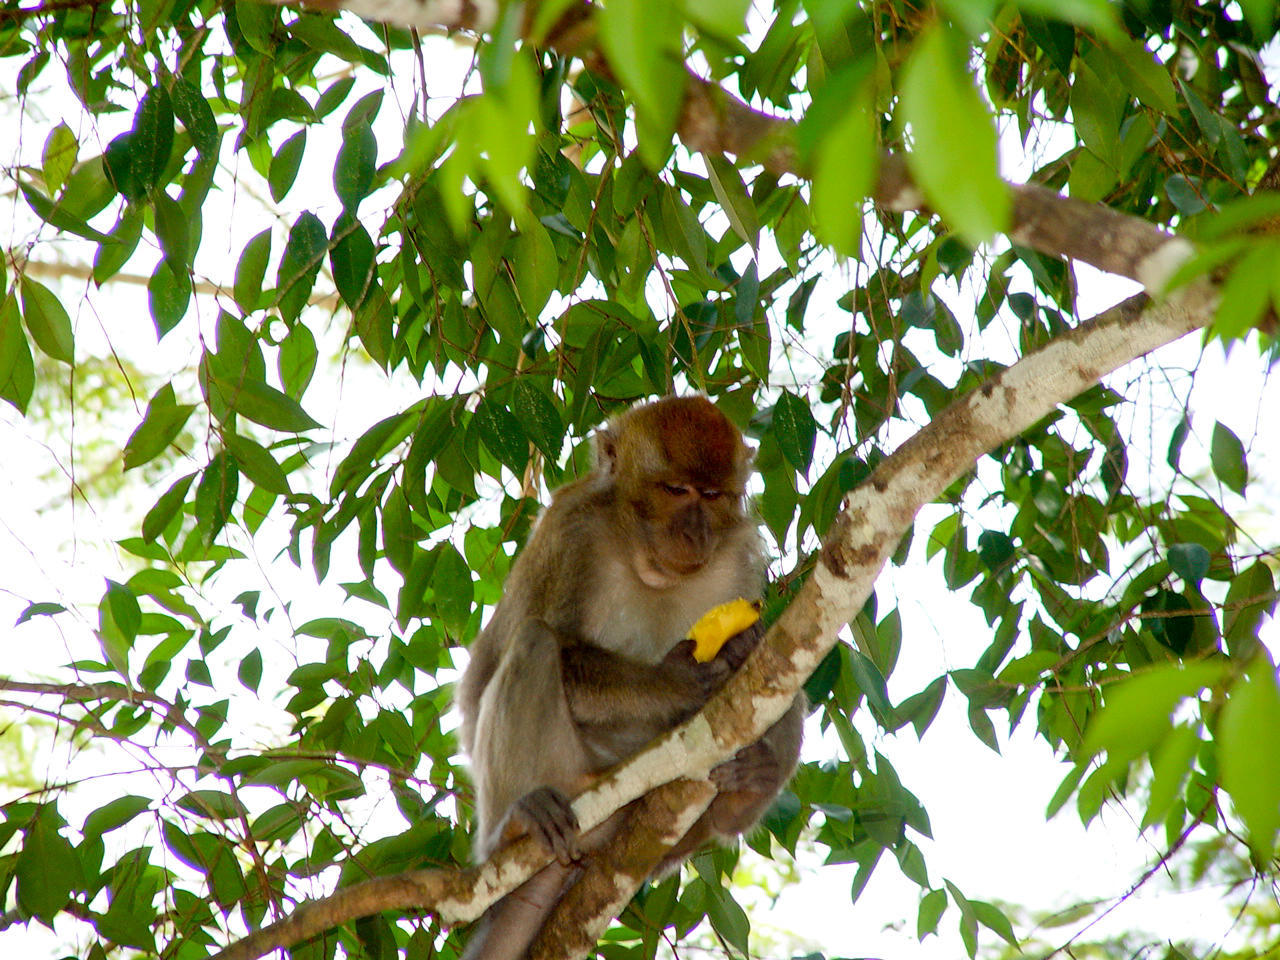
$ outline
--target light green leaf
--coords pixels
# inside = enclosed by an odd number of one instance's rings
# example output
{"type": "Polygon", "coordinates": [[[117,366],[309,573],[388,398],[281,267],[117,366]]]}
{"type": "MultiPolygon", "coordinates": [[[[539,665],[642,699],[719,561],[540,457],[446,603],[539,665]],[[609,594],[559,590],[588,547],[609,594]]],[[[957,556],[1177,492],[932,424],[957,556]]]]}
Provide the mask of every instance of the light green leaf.
{"type": "Polygon", "coordinates": [[[32,337],[43,352],[55,359],[71,365],[74,361],[74,339],[70,319],[65,309],[50,289],[23,273],[20,285],[24,318],[32,337]]]}
{"type": "Polygon", "coordinates": [[[1172,712],[1178,703],[1217,682],[1224,675],[1221,663],[1196,662],[1188,664],[1161,665],[1139,673],[1108,688],[1104,707],[1089,723],[1082,746],[1083,756],[1093,756],[1105,750],[1108,757],[1108,766],[1128,763],[1156,745],[1170,730],[1172,712]]]}
{"type": "Polygon", "coordinates": [[[42,172],[46,189],[55,195],[65,182],[77,160],[79,144],[71,130],[64,122],[59,122],[46,138],[42,153],[42,172]]]}
{"type": "Polygon", "coordinates": [[[23,326],[16,298],[10,292],[0,303],[0,397],[12,403],[21,413],[25,413],[34,389],[34,364],[23,326]]]}
{"type": "Polygon", "coordinates": [[[899,117],[910,129],[914,145],[907,158],[913,174],[929,203],[953,229],[973,245],[984,243],[1008,226],[1011,208],[1009,190],[998,175],[995,126],[963,63],[961,53],[951,47],[941,27],[935,24],[919,36],[902,75],[899,117]]]}
{"type": "Polygon", "coordinates": [[[287,195],[296,179],[306,147],[307,131],[304,129],[297,132],[283,143],[271,160],[268,175],[268,185],[272,199],[278,203],[287,195]]]}
{"type": "Polygon", "coordinates": [[[1218,733],[1218,757],[1223,788],[1230,794],[1233,805],[1248,829],[1250,846],[1262,863],[1274,856],[1277,832],[1280,828],[1280,752],[1275,748],[1280,742],[1280,696],[1275,669],[1264,655],[1254,661],[1245,677],[1232,687],[1228,701],[1223,708],[1218,733]]]}
{"type": "Polygon", "coordinates": [[[1214,474],[1223,484],[1237,493],[1243,493],[1248,481],[1248,468],[1244,446],[1234,432],[1220,422],[1216,422],[1213,430],[1211,442],[1211,463],[1214,474]]]}

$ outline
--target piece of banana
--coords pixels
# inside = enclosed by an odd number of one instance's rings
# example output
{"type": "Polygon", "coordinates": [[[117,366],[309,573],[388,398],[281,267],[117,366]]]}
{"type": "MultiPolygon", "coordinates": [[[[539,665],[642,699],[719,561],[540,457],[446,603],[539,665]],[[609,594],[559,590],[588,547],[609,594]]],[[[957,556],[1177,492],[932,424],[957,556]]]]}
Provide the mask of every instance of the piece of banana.
{"type": "Polygon", "coordinates": [[[709,609],[690,629],[687,638],[695,641],[694,659],[700,662],[707,662],[714,658],[727,640],[753,624],[761,617],[757,607],[745,599],[739,598],[709,609]]]}

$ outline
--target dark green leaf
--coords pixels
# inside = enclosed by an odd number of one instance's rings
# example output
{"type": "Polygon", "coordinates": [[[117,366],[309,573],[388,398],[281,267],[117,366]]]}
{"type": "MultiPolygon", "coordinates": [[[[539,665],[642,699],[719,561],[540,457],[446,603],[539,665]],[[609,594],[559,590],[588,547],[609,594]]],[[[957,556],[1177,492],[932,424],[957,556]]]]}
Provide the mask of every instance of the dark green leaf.
{"type": "Polygon", "coordinates": [[[178,324],[187,311],[190,302],[191,286],[189,276],[185,271],[175,272],[166,260],[161,260],[148,282],[149,305],[158,340],[162,338],[178,324]]]}
{"type": "Polygon", "coordinates": [[[328,247],[328,239],[323,224],[315,215],[304,211],[298,218],[291,229],[277,274],[277,287],[281,316],[287,321],[294,321],[306,304],[328,247]]]}
{"type": "Polygon", "coordinates": [[[772,432],[786,460],[798,471],[806,473],[812,460],[817,431],[817,425],[807,403],[787,390],[783,390],[774,408],[772,423],[772,432]]]}
{"type": "Polygon", "coordinates": [[[236,302],[247,314],[262,305],[262,284],[271,249],[271,229],[267,228],[254,236],[245,246],[238,261],[234,276],[233,295],[236,302]]]}
{"type": "Polygon", "coordinates": [[[558,459],[564,435],[564,427],[556,407],[550,397],[530,378],[517,379],[512,389],[511,411],[529,438],[553,461],[558,459]]]}
{"type": "Polygon", "coordinates": [[[148,512],[144,518],[141,531],[144,541],[150,543],[156,540],[182,508],[188,490],[196,474],[189,474],[172,484],[148,512]]]}
{"type": "Polygon", "coordinates": [[[1005,534],[999,531],[985,530],[978,537],[978,551],[980,560],[990,569],[996,569],[1006,564],[1014,555],[1015,549],[1013,541],[1005,534]]]}
{"type": "Polygon", "coordinates": [[[305,129],[297,132],[283,143],[272,159],[268,175],[268,184],[272,199],[278,203],[286,196],[295,181],[305,152],[307,133],[305,129]]]}
{"type": "Polygon", "coordinates": [[[130,146],[131,171],[133,180],[143,192],[150,192],[161,184],[161,176],[168,164],[172,149],[174,134],[174,116],[169,95],[163,86],[157,85],[148,90],[140,102],[135,115],[130,146]]]}
{"type": "Polygon", "coordinates": [[[225,525],[234,506],[238,490],[239,474],[237,467],[227,451],[217,453],[203,472],[195,494],[195,516],[206,544],[211,544],[225,525]]]}
{"type": "Polygon", "coordinates": [[[516,417],[503,405],[486,398],[478,407],[474,414],[473,425],[483,443],[498,460],[519,475],[528,462],[528,450],[529,440],[516,417]]]}
{"type": "Polygon", "coordinates": [[[1171,569],[1190,585],[1197,585],[1209,573],[1211,558],[1209,552],[1202,545],[1195,543],[1178,543],[1170,546],[1168,552],[1168,561],[1171,569]]]}
{"type": "Polygon", "coordinates": [[[172,384],[167,382],[156,393],[149,402],[144,418],[126,443],[124,451],[124,469],[128,470],[148,462],[160,454],[177,438],[191,413],[195,409],[194,405],[177,404],[172,384]]]}
{"type": "Polygon", "coordinates": [[[338,153],[333,172],[333,187],[346,212],[354,213],[360,202],[370,191],[374,176],[377,153],[377,144],[371,127],[366,122],[343,127],[343,141],[338,153]]]}
{"type": "Polygon", "coordinates": [[[203,157],[217,158],[220,136],[214,115],[207,101],[197,88],[185,80],[180,78],[174,81],[170,93],[174,113],[183,124],[191,138],[199,154],[203,157]]]}
{"type": "Polygon", "coordinates": [[[367,231],[349,211],[343,211],[333,226],[330,259],[334,282],[342,299],[350,309],[355,310],[364,302],[375,277],[374,265],[376,250],[373,242],[367,231]]]}
{"type": "Polygon", "coordinates": [[[291,492],[287,478],[281,466],[268,451],[255,441],[248,437],[233,433],[225,433],[223,439],[240,468],[241,472],[257,485],[273,493],[287,495],[291,492]]]}

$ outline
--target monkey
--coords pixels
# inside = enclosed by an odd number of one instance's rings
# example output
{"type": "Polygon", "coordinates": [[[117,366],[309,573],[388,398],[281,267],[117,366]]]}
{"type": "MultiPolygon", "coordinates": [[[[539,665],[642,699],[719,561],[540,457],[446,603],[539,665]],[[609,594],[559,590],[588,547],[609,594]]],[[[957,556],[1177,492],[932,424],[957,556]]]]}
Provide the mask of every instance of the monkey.
{"type": "MultiPolygon", "coordinates": [[[[531,833],[556,857],[551,864],[488,910],[473,932],[463,960],[517,960],[524,955],[548,913],[581,872],[581,858],[617,830],[617,816],[582,838],[569,802],[599,774],[631,756],[660,734],[693,715],[742,663],[761,636],[758,625],[729,640],[713,660],[698,664],[685,634],[698,618],[717,603],[760,596],[765,575],[761,535],[743,505],[754,453],[735,426],[705,396],[691,395],[636,405],[613,420],[595,436],[596,461],[592,472],[556,491],[516,560],[494,613],[473,644],[456,696],[461,715],[460,740],[469,754],[476,790],[475,857],[481,861],[503,842],[531,833]]],[[[798,760],[804,703],[800,700],[762,737],[711,772],[717,796],[655,871],[668,873],[710,839],[731,837],[751,829],[790,778],[798,760]]]]}

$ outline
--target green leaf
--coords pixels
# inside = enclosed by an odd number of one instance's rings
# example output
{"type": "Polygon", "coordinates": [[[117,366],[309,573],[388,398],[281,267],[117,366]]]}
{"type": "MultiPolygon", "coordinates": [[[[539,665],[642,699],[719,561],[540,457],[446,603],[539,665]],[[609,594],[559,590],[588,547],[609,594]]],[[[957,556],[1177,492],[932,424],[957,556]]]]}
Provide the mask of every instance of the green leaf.
{"type": "Polygon", "coordinates": [[[216,159],[221,139],[213,112],[205,98],[195,86],[184,79],[178,78],[173,83],[170,92],[173,112],[185,127],[201,157],[216,159]]]}
{"type": "Polygon", "coordinates": [[[288,322],[295,320],[306,304],[328,247],[328,239],[323,225],[317,216],[305,210],[297,219],[291,229],[277,274],[277,286],[281,316],[288,322]]]}
{"type": "Polygon", "coordinates": [[[160,185],[162,175],[169,162],[174,138],[174,116],[169,95],[163,86],[156,85],[149,89],[140,102],[135,115],[130,144],[131,175],[134,181],[143,192],[149,192],[160,185]]]}
{"type": "Polygon", "coordinates": [[[476,409],[472,423],[481,440],[497,459],[518,475],[523,471],[528,461],[528,448],[529,440],[516,417],[504,406],[486,397],[476,409]]]}
{"type": "Polygon", "coordinates": [[[230,517],[238,492],[239,472],[229,453],[224,450],[216,454],[202,473],[195,495],[195,516],[206,544],[211,545],[230,517]]]}
{"type": "Polygon", "coordinates": [[[1277,832],[1280,828],[1280,753],[1275,747],[1280,741],[1280,696],[1275,669],[1265,656],[1259,656],[1252,664],[1247,674],[1231,688],[1229,699],[1223,708],[1218,733],[1218,757],[1222,785],[1231,797],[1234,808],[1248,829],[1250,846],[1261,863],[1274,856],[1277,832]]]}
{"type": "Polygon", "coordinates": [[[982,244],[1007,227],[1011,211],[1010,195],[997,170],[996,131],[991,117],[977,92],[959,54],[951,48],[941,27],[934,23],[919,36],[902,74],[899,117],[910,129],[914,145],[907,158],[916,181],[933,209],[972,246],[982,244]]]}
{"type": "Polygon", "coordinates": [[[644,0],[617,0],[597,11],[596,22],[607,59],[622,85],[633,98],[650,128],[651,138],[641,137],[641,149],[651,167],[656,166],[661,154],[655,145],[670,139],[684,96],[683,70],[678,67],[681,59],[679,43],[684,29],[679,7],[673,3],[649,3],[644,0]]]}
{"type": "Polygon", "coordinates": [[[979,557],[984,565],[993,570],[1003,566],[1014,556],[1015,548],[1013,541],[1005,534],[999,531],[985,530],[978,537],[978,549],[979,557]]]}
{"type": "Polygon", "coordinates": [[[1273,287],[1277,270],[1280,270],[1280,243],[1256,242],[1232,267],[1221,288],[1221,294],[1213,322],[1213,331],[1226,340],[1239,339],[1258,324],[1272,305],[1273,287]]]}
{"type": "Polygon", "coordinates": [[[917,927],[917,938],[922,941],[928,934],[936,934],[939,922],[948,906],[948,898],[945,890],[939,889],[927,892],[921,899],[918,910],[917,927]]]}
{"type": "Polygon", "coordinates": [[[20,180],[18,182],[19,189],[28,204],[41,220],[58,229],[92,241],[100,243],[108,241],[108,236],[93,228],[80,216],[70,209],[73,198],[70,193],[74,189],[77,174],[73,173],[62,198],[56,204],[34,187],[20,180]]]}
{"type": "Polygon", "coordinates": [[[66,123],[60,121],[49,134],[45,141],[42,153],[42,174],[46,188],[52,193],[56,194],[66,181],[77,160],[79,145],[73,133],[66,123]]]}
{"type": "Polygon", "coordinates": [[[535,381],[527,378],[517,379],[512,389],[511,410],[519,424],[534,444],[553,461],[559,458],[565,430],[557,408],[552,400],[535,381]]]}
{"type": "Polygon", "coordinates": [[[758,247],[760,226],[758,215],[738,169],[721,155],[707,155],[706,162],[708,177],[714,193],[734,232],[754,250],[758,247]]]}
{"type": "Polygon", "coordinates": [[[173,519],[181,510],[188,490],[196,474],[189,474],[172,484],[169,488],[156,502],[144,517],[141,530],[144,541],[148,543],[154,542],[168,526],[173,519]]]}
{"type": "Polygon", "coordinates": [[[82,870],[79,858],[69,841],[59,832],[64,823],[53,802],[42,805],[28,828],[17,855],[14,869],[17,901],[19,908],[52,928],[55,916],[67,905],[72,890],[82,882],[82,870]]]}
{"type": "Polygon", "coordinates": [[[136,249],[141,236],[144,219],[143,208],[140,204],[126,203],[121,210],[119,217],[107,240],[101,242],[95,256],[93,270],[93,281],[100,286],[117,273],[132,256],[136,249]]]}
{"type": "Polygon", "coordinates": [[[1196,585],[1209,573],[1211,557],[1206,548],[1196,543],[1178,543],[1170,546],[1168,550],[1168,561],[1171,569],[1190,585],[1196,585]]]}
{"type": "Polygon", "coordinates": [[[799,472],[806,473],[812,460],[817,431],[817,425],[807,403],[789,391],[783,389],[774,407],[771,430],[786,460],[799,472]]]}
{"type": "Polygon", "coordinates": [[[254,648],[240,662],[237,672],[237,677],[241,684],[251,691],[257,693],[262,674],[263,662],[261,650],[254,648]]]}
{"type": "Polygon", "coordinates": [[[166,382],[150,400],[142,421],[127,441],[124,451],[124,469],[129,470],[148,462],[160,454],[177,438],[195,406],[187,404],[177,404],[172,384],[166,382]]]}
{"type": "Polygon", "coordinates": [[[200,789],[192,791],[177,801],[176,807],[202,817],[223,820],[235,820],[247,815],[247,811],[235,796],[221,791],[209,789],[200,789]]]}
{"type": "Polygon", "coordinates": [[[189,276],[185,270],[175,273],[167,260],[162,260],[157,266],[148,282],[148,295],[150,311],[158,339],[162,338],[178,324],[188,309],[192,290],[189,276]]]}
{"type": "Polygon", "coordinates": [[[296,324],[281,342],[277,360],[278,371],[282,385],[287,395],[299,400],[310,382],[315,370],[318,357],[318,352],[314,337],[309,328],[302,324],[296,324]]]}
{"type": "Polygon", "coordinates": [[[287,195],[296,179],[305,151],[308,132],[304,129],[297,132],[283,143],[271,160],[268,175],[268,185],[272,199],[278,203],[287,195]]]}
{"type": "Polygon", "coordinates": [[[186,272],[190,261],[190,221],[177,201],[173,200],[162,188],[153,192],[151,197],[153,209],[156,237],[172,271],[176,274],[186,272]]]}
{"type": "Polygon", "coordinates": [[[878,133],[872,85],[862,64],[854,64],[831,77],[816,95],[814,109],[802,124],[805,133],[816,138],[810,208],[817,236],[839,254],[848,257],[859,257],[862,228],[861,204],[873,187],[879,160],[878,133]]]}
{"type": "Polygon", "coordinates": [[[295,433],[317,428],[321,425],[304,411],[297,401],[260,380],[246,380],[237,384],[217,381],[221,395],[232,409],[258,424],[280,431],[295,433]]]}
{"type": "Polygon", "coordinates": [[[374,177],[377,154],[377,143],[373,132],[368,123],[361,123],[343,127],[343,143],[338,152],[333,172],[333,187],[346,212],[354,214],[360,202],[370,191],[374,177]]]}
{"type": "Polygon", "coordinates": [[[471,613],[474,587],[471,570],[463,557],[451,543],[443,543],[436,548],[437,557],[432,569],[431,588],[433,592],[435,610],[442,622],[455,636],[460,634],[465,627],[471,613]]]}
{"type": "Polygon", "coordinates": [[[24,319],[33,339],[43,352],[52,358],[68,364],[74,364],[74,338],[70,319],[65,309],[54,294],[45,286],[23,273],[20,283],[24,319]]]}
{"type": "Polygon", "coordinates": [[[271,229],[267,228],[250,239],[242,251],[235,270],[233,290],[233,296],[237,304],[248,314],[262,305],[262,285],[271,250],[271,229]]]}
{"type": "Polygon", "coordinates": [[[37,616],[52,616],[58,613],[65,612],[66,608],[61,604],[50,602],[29,603],[16,620],[14,625],[17,626],[37,616]]]}
{"type": "Polygon", "coordinates": [[[34,389],[34,364],[23,327],[16,297],[10,292],[0,303],[0,397],[14,405],[21,413],[25,413],[34,389]]]}
{"type": "Polygon", "coordinates": [[[1234,432],[1220,422],[1216,422],[1213,430],[1211,442],[1211,463],[1214,474],[1221,482],[1236,493],[1243,494],[1248,481],[1248,470],[1244,446],[1234,432]]]}
{"type": "Polygon", "coordinates": [[[363,304],[376,277],[375,266],[376,248],[368,232],[350,211],[345,210],[335,222],[332,232],[330,251],[330,261],[334,282],[342,299],[350,309],[355,310],[363,304]]]}
{"type": "Polygon", "coordinates": [[[1197,695],[1203,689],[1217,682],[1223,675],[1223,665],[1218,663],[1198,662],[1184,665],[1161,665],[1139,673],[1107,688],[1105,707],[1090,720],[1082,746],[1083,756],[1094,756],[1106,750],[1108,766],[1123,766],[1155,746],[1170,731],[1172,711],[1183,699],[1197,695]]]}
{"type": "Polygon", "coordinates": [[[86,838],[92,837],[96,838],[125,825],[150,808],[150,799],[135,795],[126,795],[116,798],[90,813],[85,820],[83,831],[86,838]]]}
{"type": "Polygon", "coordinates": [[[885,679],[874,663],[859,651],[849,650],[851,674],[859,689],[866,698],[869,707],[878,723],[887,729],[894,729],[894,710],[888,698],[885,679]]]}
{"type": "Polygon", "coordinates": [[[257,485],[273,493],[287,495],[291,492],[287,478],[281,466],[267,450],[251,438],[233,433],[225,433],[223,438],[228,450],[232,453],[242,473],[257,485]]]}

